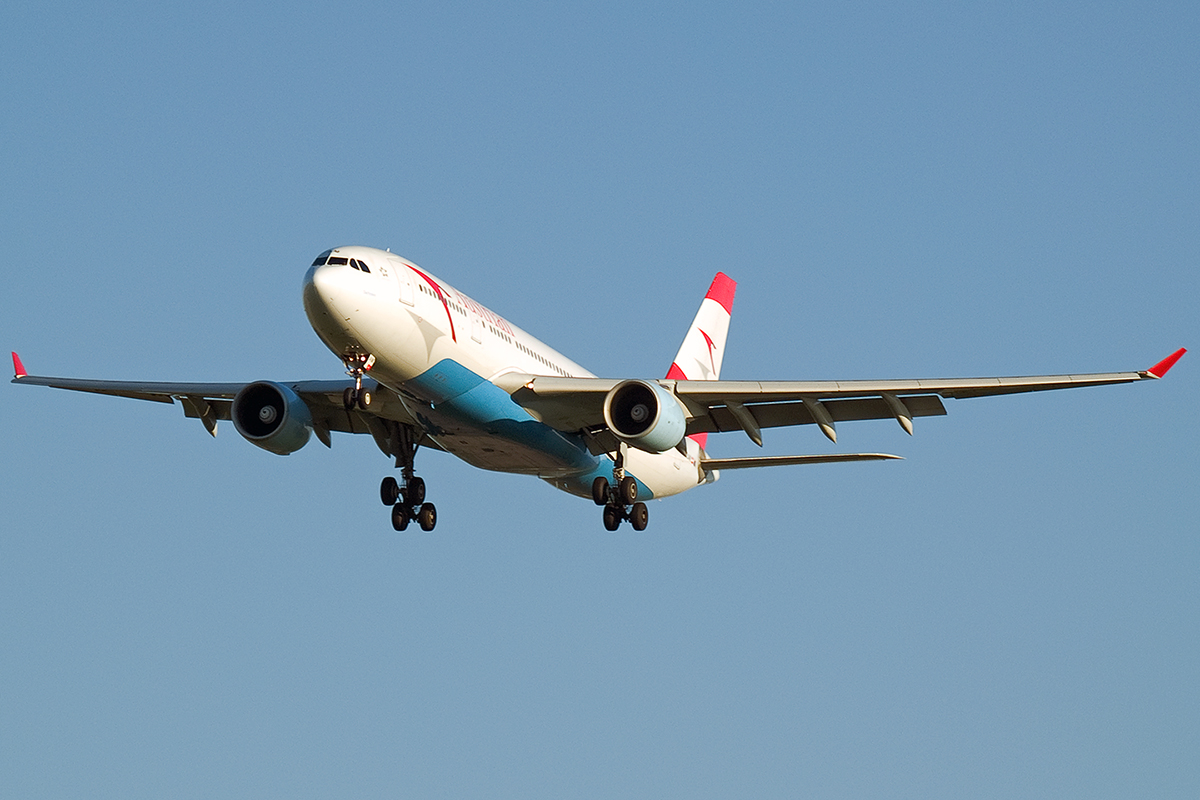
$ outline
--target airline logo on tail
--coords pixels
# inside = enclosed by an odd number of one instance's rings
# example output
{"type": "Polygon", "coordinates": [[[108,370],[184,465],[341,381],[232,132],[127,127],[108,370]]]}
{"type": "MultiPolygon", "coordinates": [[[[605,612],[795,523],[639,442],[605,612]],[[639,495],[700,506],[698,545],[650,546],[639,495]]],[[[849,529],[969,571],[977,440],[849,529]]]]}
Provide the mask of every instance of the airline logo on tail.
{"type": "MultiPolygon", "coordinates": [[[[667,380],[715,380],[719,379],[737,283],[722,272],[717,272],[690,328],[666,376],[667,380]]],[[[706,446],[707,434],[697,434],[691,437],[702,449],[706,446]]]]}

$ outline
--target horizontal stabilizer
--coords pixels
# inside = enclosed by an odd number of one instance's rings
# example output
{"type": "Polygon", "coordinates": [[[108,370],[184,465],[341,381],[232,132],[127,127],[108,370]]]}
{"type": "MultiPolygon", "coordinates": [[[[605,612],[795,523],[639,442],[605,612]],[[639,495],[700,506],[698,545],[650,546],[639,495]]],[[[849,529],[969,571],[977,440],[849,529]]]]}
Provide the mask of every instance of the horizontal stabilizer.
{"type": "Polygon", "coordinates": [[[807,455],[701,459],[701,468],[705,470],[716,470],[750,468],[858,461],[903,459],[899,456],[879,453],[861,453],[857,454],[807,455]]]}

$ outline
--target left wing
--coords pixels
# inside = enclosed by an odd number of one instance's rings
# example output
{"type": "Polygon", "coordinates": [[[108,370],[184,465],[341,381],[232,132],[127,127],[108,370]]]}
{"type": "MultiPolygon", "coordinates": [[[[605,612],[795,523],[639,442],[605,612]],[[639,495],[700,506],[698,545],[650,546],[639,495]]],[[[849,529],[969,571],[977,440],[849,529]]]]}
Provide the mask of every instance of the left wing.
{"type": "Polygon", "coordinates": [[[755,468],[775,466],[805,465],[809,464],[853,462],[871,460],[903,460],[900,456],[878,453],[856,454],[806,455],[726,458],[703,458],[699,461],[702,470],[723,470],[745,468],[755,468]]]}
{"type": "MultiPolygon", "coordinates": [[[[687,434],[743,430],[756,444],[762,445],[761,428],[817,424],[829,439],[836,441],[835,422],[894,418],[911,435],[914,417],[945,415],[941,398],[966,398],[1114,384],[1162,378],[1187,350],[1181,349],[1146,370],[1128,372],[959,379],[931,379],[867,381],[804,381],[776,382],[730,381],[659,381],[662,386],[672,391],[688,412],[687,434]]],[[[606,395],[620,379],[569,378],[509,374],[496,381],[521,405],[548,425],[564,431],[598,431],[604,428],[603,406],[606,395]]]]}

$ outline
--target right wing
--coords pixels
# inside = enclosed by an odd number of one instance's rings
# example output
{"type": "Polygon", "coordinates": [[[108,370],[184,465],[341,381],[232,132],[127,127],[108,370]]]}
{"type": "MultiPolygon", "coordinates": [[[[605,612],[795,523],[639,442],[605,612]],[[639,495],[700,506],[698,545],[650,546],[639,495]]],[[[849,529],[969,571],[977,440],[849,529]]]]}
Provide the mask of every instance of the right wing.
{"type": "MultiPolygon", "coordinates": [[[[28,375],[18,355],[13,352],[14,376],[12,383],[41,386],[172,404],[179,401],[186,417],[200,419],[209,433],[215,436],[219,420],[230,420],[233,400],[239,391],[252,382],[226,383],[117,381],[28,375]]],[[[279,382],[298,394],[311,411],[315,436],[327,447],[331,445],[330,431],[372,435],[385,454],[393,455],[391,423],[415,425],[414,420],[394,393],[369,378],[363,384],[372,391],[373,399],[368,411],[344,409],[342,396],[345,389],[354,385],[352,380],[279,382]]],[[[428,437],[423,437],[420,445],[438,449],[428,437]]]]}

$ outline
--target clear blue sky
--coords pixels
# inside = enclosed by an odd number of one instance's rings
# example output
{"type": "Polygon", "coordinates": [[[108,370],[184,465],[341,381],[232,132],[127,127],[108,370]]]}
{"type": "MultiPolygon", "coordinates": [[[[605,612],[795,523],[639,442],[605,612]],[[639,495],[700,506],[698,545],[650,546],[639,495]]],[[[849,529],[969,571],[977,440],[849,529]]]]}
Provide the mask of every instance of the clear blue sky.
{"type": "MultiPolygon", "coordinates": [[[[911,440],[892,421],[842,426],[836,448],[813,429],[767,432],[766,453],[894,451],[906,461],[728,473],[717,485],[653,505],[647,533],[604,533],[597,508],[533,480],[481,472],[436,452],[418,462],[441,513],[436,534],[393,533],[376,491],[390,465],[368,437],[343,436],[282,459],[250,446],[226,423],[215,441],[176,407],[3,384],[0,399],[0,794],[10,797],[1195,797],[1200,783],[1200,351],[1160,383],[947,403],[947,418],[919,420],[911,440]]],[[[120,379],[209,380],[339,378],[340,366],[306,325],[299,280],[315,254],[339,243],[390,246],[604,376],[661,376],[717,268],[740,281],[724,376],[751,379],[939,377],[1144,369],[1179,346],[1198,348],[1200,281],[1200,9],[1194,4],[889,4],[830,9],[776,5],[352,4],[41,3],[0,9],[0,228],[6,256],[0,347],[18,350],[32,373],[120,379]]],[[[713,438],[716,454],[750,454],[745,436],[713,438]]]]}

